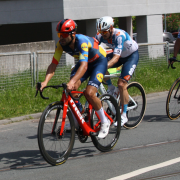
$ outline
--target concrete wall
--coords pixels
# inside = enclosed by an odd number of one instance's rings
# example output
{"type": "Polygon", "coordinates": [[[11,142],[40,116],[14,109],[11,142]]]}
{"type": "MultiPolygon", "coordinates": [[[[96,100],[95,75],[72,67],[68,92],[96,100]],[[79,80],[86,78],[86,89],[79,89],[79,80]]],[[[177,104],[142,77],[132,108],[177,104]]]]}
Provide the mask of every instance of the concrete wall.
{"type": "Polygon", "coordinates": [[[51,41],[36,42],[28,43],[17,44],[5,45],[1,45],[0,48],[0,53],[13,52],[29,51],[33,53],[33,52],[45,50],[50,50],[54,51],[55,49],[55,41],[53,40],[51,41]]]}
{"type": "Polygon", "coordinates": [[[46,0],[8,0],[6,1],[0,1],[0,24],[12,24],[27,23],[46,22],[51,22],[58,21],[63,18],[63,0],[52,0],[54,1],[46,0]]]}
{"type": "Polygon", "coordinates": [[[6,1],[0,1],[0,44],[10,44],[17,43],[41,41],[54,40],[57,42],[58,40],[56,32],[56,25],[58,21],[64,18],[71,18],[77,21],[78,27],[78,33],[87,34],[85,35],[94,36],[96,33],[96,19],[101,17],[107,15],[114,17],[118,17],[123,20],[121,24],[124,28],[120,26],[120,28],[124,29],[131,35],[132,31],[131,20],[131,16],[137,16],[137,35],[138,43],[151,43],[162,42],[162,14],[172,13],[176,13],[180,12],[180,0],[175,0],[171,1],[167,0],[111,0],[55,0],[51,1],[47,0],[8,0],[6,1]],[[45,23],[46,28],[42,27],[41,23],[45,23]],[[22,23],[24,25],[22,29],[22,23]],[[49,28],[52,28],[50,32],[49,28]],[[8,40],[5,42],[2,40],[8,40]],[[38,24],[40,26],[35,26],[38,24]]]}
{"type": "Polygon", "coordinates": [[[121,0],[110,0],[112,1],[106,0],[80,0],[76,1],[72,0],[64,0],[64,17],[67,18],[73,18],[74,20],[79,19],[93,19],[98,18],[102,16],[108,15],[114,17],[119,17],[138,16],[156,14],[176,13],[180,12],[180,1],[178,0],[168,1],[170,0],[125,0],[127,1],[121,0]]]}
{"type": "Polygon", "coordinates": [[[173,0],[173,2],[168,0],[125,0],[127,1],[121,0],[110,0],[112,1],[106,0],[55,0],[51,1],[47,0],[8,0],[6,1],[0,1],[0,24],[12,24],[25,23],[48,22],[53,22],[58,21],[63,18],[71,18],[75,20],[94,19],[107,15],[114,17],[138,16],[155,14],[176,13],[180,12],[180,0],[173,0]]]}

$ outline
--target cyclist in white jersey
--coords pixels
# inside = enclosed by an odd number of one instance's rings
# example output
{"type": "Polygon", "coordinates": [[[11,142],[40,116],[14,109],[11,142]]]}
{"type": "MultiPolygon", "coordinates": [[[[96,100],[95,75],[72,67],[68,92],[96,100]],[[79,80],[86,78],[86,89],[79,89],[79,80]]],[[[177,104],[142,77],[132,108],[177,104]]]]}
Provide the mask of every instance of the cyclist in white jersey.
{"type": "MultiPolygon", "coordinates": [[[[128,82],[130,79],[138,63],[139,58],[138,47],[137,43],[130,37],[128,33],[121,29],[114,28],[114,22],[112,17],[108,16],[105,16],[97,20],[97,31],[98,31],[95,37],[99,42],[99,44],[102,43],[106,44],[109,48],[113,49],[113,52],[107,55],[108,63],[108,68],[113,68],[118,67],[123,64],[121,74],[118,80],[118,87],[120,94],[120,98],[122,107],[121,118],[121,126],[123,126],[128,120],[126,115],[129,97],[129,95],[127,89],[128,82]]],[[[106,80],[106,81],[108,85],[108,89],[107,92],[114,95],[115,94],[114,89],[115,91],[115,88],[112,84],[111,79],[106,80]]],[[[117,126],[117,122],[113,125],[117,126]]]]}
{"type": "MultiPolygon", "coordinates": [[[[170,58],[171,60],[176,60],[176,58],[180,48],[180,31],[179,30],[178,37],[177,38],[174,46],[174,56],[172,58],[170,58]]],[[[171,64],[173,64],[173,61],[171,62],[171,64]]],[[[170,62],[169,62],[170,63],[170,62]]]]}

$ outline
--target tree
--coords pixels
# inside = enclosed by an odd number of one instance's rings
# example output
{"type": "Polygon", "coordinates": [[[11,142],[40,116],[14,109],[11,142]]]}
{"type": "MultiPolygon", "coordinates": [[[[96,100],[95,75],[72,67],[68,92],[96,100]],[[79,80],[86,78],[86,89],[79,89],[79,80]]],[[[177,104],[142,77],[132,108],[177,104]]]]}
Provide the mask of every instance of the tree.
{"type": "MultiPolygon", "coordinates": [[[[133,30],[133,32],[136,32],[136,16],[132,16],[133,30]]],[[[119,21],[117,17],[113,18],[114,20],[114,26],[115,28],[119,28],[119,24],[118,26],[119,21]]]]}
{"type": "MultiPolygon", "coordinates": [[[[167,32],[171,32],[178,31],[178,30],[180,26],[180,13],[175,13],[177,14],[167,14],[166,17],[166,26],[167,32]]],[[[163,29],[165,29],[165,17],[163,14],[163,29]]]]}

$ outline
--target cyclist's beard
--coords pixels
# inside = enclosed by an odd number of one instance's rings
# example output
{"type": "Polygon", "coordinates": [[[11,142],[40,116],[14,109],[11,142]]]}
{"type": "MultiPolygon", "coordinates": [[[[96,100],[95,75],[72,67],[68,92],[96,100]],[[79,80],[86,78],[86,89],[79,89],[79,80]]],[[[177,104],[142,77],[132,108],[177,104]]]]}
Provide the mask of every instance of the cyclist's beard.
{"type": "Polygon", "coordinates": [[[67,41],[65,39],[61,39],[60,42],[61,45],[66,46],[67,45],[67,41]]]}
{"type": "Polygon", "coordinates": [[[111,30],[109,37],[105,35],[101,35],[103,36],[103,39],[108,40],[110,40],[112,37],[112,32],[111,30]]]}
{"type": "Polygon", "coordinates": [[[60,38],[60,43],[62,46],[66,46],[69,45],[70,41],[71,43],[71,39],[69,38],[62,38],[61,40],[60,38]]]}

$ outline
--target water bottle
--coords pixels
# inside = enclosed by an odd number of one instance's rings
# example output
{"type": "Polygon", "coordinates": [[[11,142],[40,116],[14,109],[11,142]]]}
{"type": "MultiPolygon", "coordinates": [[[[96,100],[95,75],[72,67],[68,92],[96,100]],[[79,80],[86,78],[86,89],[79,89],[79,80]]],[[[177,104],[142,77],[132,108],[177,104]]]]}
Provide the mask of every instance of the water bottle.
{"type": "Polygon", "coordinates": [[[83,109],[82,105],[80,101],[75,101],[75,103],[81,113],[83,110],[83,109]]]}

